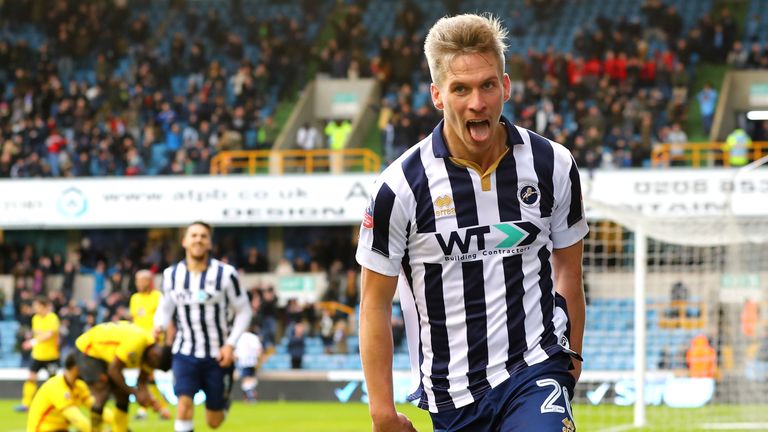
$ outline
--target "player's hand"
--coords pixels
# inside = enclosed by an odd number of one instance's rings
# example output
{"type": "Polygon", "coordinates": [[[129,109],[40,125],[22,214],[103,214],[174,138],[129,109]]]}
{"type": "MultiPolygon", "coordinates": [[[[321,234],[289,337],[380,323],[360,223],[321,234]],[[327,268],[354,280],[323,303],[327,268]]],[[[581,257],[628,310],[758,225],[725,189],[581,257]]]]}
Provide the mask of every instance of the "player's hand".
{"type": "Polygon", "coordinates": [[[147,387],[141,387],[136,390],[135,394],[136,400],[139,405],[143,407],[154,407],[156,402],[150,393],[147,387]]]}
{"type": "Polygon", "coordinates": [[[153,336],[156,342],[160,343],[164,342],[162,339],[164,335],[164,330],[162,327],[156,326],[158,327],[155,327],[153,332],[153,336]]]}
{"type": "Polygon", "coordinates": [[[577,359],[573,358],[575,359],[572,359],[573,369],[569,371],[575,379],[577,383],[579,379],[582,371],[582,362],[577,359]]]}
{"type": "Polygon", "coordinates": [[[397,412],[397,416],[382,422],[379,424],[374,424],[372,430],[374,432],[417,432],[412,423],[404,413],[397,412]]]}
{"type": "Polygon", "coordinates": [[[231,366],[234,361],[234,349],[232,345],[226,344],[221,347],[219,354],[217,358],[220,366],[225,368],[231,366]]]}

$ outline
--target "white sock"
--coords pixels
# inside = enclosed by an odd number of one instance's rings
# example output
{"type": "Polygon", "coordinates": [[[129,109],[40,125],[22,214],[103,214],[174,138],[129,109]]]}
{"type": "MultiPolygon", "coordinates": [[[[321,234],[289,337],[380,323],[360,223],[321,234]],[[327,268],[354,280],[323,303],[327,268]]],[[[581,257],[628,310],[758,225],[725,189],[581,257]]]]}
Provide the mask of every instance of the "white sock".
{"type": "Polygon", "coordinates": [[[194,428],[193,423],[194,425],[193,420],[182,420],[179,419],[175,420],[174,425],[175,432],[193,432],[194,428]]]}

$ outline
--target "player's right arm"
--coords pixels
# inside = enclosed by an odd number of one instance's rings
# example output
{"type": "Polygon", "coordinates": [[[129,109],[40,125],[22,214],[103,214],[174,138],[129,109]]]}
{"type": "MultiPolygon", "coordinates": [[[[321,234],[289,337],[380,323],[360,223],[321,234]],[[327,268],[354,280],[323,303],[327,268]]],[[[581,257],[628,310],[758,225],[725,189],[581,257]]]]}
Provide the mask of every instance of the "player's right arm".
{"type": "Polygon", "coordinates": [[[77,406],[71,405],[62,411],[62,415],[66,418],[70,425],[80,432],[91,432],[91,422],[82,412],[77,406]]]}
{"type": "Polygon", "coordinates": [[[172,272],[166,270],[163,279],[162,293],[154,318],[154,333],[155,339],[158,339],[159,335],[167,329],[176,308],[176,304],[171,293],[172,280],[171,282],[172,272]]]}
{"type": "Polygon", "coordinates": [[[387,276],[363,267],[362,272],[362,287],[359,326],[360,352],[363,369],[368,391],[370,414],[372,418],[375,432],[402,431],[416,431],[406,416],[397,412],[394,404],[392,366],[393,354],[393,344],[391,324],[392,302],[397,286],[397,276],[387,276]]]}
{"type": "Polygon", "coordinates": [[[135,294],[134,294],[130,297],[129,304],[129,308],[130,320],[135,322],[135,321],[137,314],[137,298],[135,294]]]}
{"type": "Polygon", "coordinates": [[[112,382],[111,384],[119,390],[119,391],[129,395],[131,394],[135,394],[135,390],[127,384],[123,375],[123,370],[125,369],[126,365],[120,358],[116,357],[108,366],[107,374],[112,382]]]}

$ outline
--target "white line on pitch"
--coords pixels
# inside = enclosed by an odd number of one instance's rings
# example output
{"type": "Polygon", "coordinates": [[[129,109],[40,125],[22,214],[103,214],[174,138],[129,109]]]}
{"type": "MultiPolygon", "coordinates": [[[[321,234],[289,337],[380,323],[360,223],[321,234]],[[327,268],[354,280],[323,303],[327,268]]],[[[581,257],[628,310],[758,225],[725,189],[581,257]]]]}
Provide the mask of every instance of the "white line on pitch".
{"type": "Polygon", "coordinates": [[[754,422],[750,423],[706,423],[701,425],[701,428],[707,430],[764,430],[762,431],[768,430],[768,423],[759,423],[754,422]]]}

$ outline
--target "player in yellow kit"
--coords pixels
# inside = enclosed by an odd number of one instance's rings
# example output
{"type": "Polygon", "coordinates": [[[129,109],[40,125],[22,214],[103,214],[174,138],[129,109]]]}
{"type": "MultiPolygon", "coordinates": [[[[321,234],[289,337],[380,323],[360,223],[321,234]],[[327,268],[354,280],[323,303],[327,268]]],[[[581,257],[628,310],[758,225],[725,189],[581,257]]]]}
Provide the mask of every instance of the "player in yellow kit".
{"type": "MultiPolygon", "coordinates": [[[[132,295],[130,299],[130,313],[134,323],[138,325],[150,334],[154,332],[154,326],[153,319],[157,308],[159,304],[161,295],[159,291],[155,290],[152,283],[152,273],[148,270],[144,269],[136,272],[135,277],[135,281],[137,292],[132,295]]],[[[159,413],[162,419],[169,419],[171,417],[167,402],[155,383],[153,373],[150,373],[148,388],[154,398],[158,403],[160,409],[159,413]]],[[[136,418],[140,419],[146,417],[146,410],[141,406],[137,413],[136,418]]]]}
{"type": "Polygon", "coordinates": [[[21,405],[17,407],[17,411],[27,411],[37,388],[37,374],[42,369],[46,369],[50,378],[55,375],[59,367],[60,354],[59,347],[59,330],[60,324],[59,319],[53,311],[50,300],[43,296],[38,296],[33,302],[34,314],[32,320],[32,326],[33,338],[23,343],[26,349],[32,348],[31,354],[32,360],[30,364],[28,379],[23,385],[21,405]]]}
{"type": "Polygon", "coordinates": [[[111,395],[115,397],[116,412],[115,410],[113,432],[126,432],[128,421],[127,415],[130,395],[134,395],[141,406],[159,407],[147,388],[150,372],[155,369],[170,370],[172,357],[170,347],[160,344],[156,344],[153,337],[136,324],[125,321],[105,323],[97,325],[81,335],[75,342],[77,350],[77,362],[82,379],[88,384],[94,397],[94,403],[91,409],[91,425],[94,432],[101,431],[103,407],[111,395]],[[122,371],[127,368],[140,368],[137,387],[127,386],[122,371]]]}
{"type": "Polygon", "coordinates": [[[79,369],[76,363],[75,353],[71,353],[65,360],[65,369],[63,374],[53,376],[44,383],[36,393],[31,403],[27,420],[27,432],[53,432],[66,431],[71,427],[80,432],[91,432],[91,422],[82,412],[80,408],[91,408],[94,401],[86,383],[79,378],[79,369]]]}

